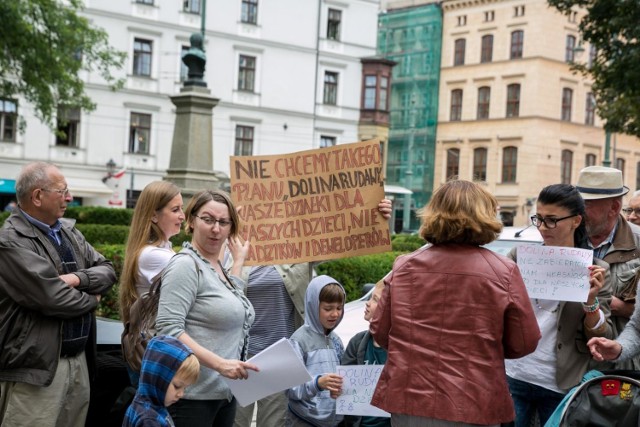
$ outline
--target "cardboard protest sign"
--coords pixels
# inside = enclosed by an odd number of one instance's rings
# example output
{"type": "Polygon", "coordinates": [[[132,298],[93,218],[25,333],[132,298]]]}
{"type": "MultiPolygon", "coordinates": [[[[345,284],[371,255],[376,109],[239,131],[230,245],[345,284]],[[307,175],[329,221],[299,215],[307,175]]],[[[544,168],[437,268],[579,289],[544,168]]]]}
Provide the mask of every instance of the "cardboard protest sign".
{"type": "Polygon", "coordinates": [[[371,405],[370,403],[384,365],[343,365],[337,367],[337,372],[343,379],[342,394],[336,399],[336,413],[345,415],[364,416],[391,417],[389,413],[371,405]]]}
{"type": "Polygon", "coordinates": [[[534,245],[519,245],[517,249],[517,263],[527,289],[530,298],[564,301],[587,302],[589,287],[589,273],[588,266],[593,265],[593,251],[577,248],[534,245]]]}
{"type": "Polygon", "coordinates": [[[242,236],[250,239],[251,243],[246,265],[262,265],[295,263],[326,260],[382,252],[391,250],[389,224],[379,213],[377,206],[384,197],[381,154],[378,140],[367,141],[281,155],[259,156],[231,156],[231,196],[235,205],[241,208],[239,213],[242,220],[242,236]]]}

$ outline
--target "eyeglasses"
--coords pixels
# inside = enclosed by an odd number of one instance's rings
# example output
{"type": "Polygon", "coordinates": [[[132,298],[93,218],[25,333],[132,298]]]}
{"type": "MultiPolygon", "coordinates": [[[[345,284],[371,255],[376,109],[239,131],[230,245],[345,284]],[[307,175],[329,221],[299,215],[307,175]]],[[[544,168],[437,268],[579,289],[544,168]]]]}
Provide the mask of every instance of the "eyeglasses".
{"type": "Polygon", "coordinates": [[[212,217],[207,216],[203,216],[193,215],[203,221],[206,225],[210,226],[214,226],[217,222],[220,228],[224,228],[229,227],[232,223],[232,221],[226,220],[222,220],[216,219],[212,217]]]}
{"type": "Polygon", "coordinates": [[[549,229],[556,228],[558,222],[563,220],[577,216],[576,214],[575,214],[560,218],[541,217],[536,215],[530,217],[533,225],[538,228],[543,224],[549,229]]]}
{"type": "Polygon", "coordinates": [[[65,197],[70,193],[70,191],[68,187],[67,187],[63,189],[51,189],[41,188],[42,191],[49,192],[54,192],[65,197]]]}
{"type": "Polygon", "coordinates": [[[631,215],[633,212],[636,216],[640,217],[640,208],[625,208],[621,211],[626,215],[631,215]]]}

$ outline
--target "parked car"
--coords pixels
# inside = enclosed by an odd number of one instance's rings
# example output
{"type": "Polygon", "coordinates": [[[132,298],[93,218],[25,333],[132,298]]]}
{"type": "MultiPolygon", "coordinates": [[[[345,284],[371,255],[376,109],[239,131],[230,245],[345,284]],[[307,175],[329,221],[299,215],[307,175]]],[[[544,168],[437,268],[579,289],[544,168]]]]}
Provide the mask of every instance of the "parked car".
{"type": "MultiPolygon", "coordinates": [[[[340,337],[346,347],[350,339],[359,332],[368,329],[369,325],[364,319],[364,307],[366,303],[371,297],[373,290],[371,289],[362,297],[354,301],[345,304],[344,311],[344,316],[342,321],[335,330],[336,334],[340,337]]],[[[514,247],[521,244],[538,244],[542,243],[542,237],[537,228],[533,226],[525,227],[504,227],[498,239],[483,246],[499,254],[505,255],[514,247]]]]}

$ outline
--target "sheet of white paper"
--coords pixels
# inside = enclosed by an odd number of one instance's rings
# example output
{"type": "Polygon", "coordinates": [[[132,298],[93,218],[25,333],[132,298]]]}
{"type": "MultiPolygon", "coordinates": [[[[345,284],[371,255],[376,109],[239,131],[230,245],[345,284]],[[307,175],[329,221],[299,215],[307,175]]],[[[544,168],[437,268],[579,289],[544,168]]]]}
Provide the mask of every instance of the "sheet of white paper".
{"type": "Polygon", "coordinates": [[[384,365],[348,365],[337,367],[337,373],[343,377],[342,395],[337,398],[336,405],[336,413],[346,415],[367,416],[390,417],[390,414],[370,404],[371,399],[384,365]]]}
{"type": "Polygon", "coordinates": [[[281,339],[247,361],[257,366],[261,370],[258,372],[250,370],[247,380],[233,380],[223,377],[237,400],[239,405],[244,407],[264,397],[310,381],[311,377],[302,361],[298,357],[290,342],[285,338],[281,339]]]}
{"type": "Polygon", "coordinates": [[[593,251],[578,248],[532,245],[519,245],[517,249],[517,263],[530,297],[542,299],[564,301],[587,302],[589,287],[589,273],[588,266],[593,265],[593,251]]]}

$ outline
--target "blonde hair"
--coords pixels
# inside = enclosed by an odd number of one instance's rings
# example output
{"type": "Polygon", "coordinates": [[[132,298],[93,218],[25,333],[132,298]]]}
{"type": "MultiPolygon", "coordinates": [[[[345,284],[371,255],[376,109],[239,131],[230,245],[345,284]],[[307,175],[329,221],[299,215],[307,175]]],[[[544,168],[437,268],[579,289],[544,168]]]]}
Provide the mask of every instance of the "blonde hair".
{"type": "Polygon", "coordinates": [[[200,364],[196,356],[192,353],[184,360],[175,374],[174,377],[175,378],[179,377],[183,381],[188,384],[192,384],[196,382],[199,376],[200,368],[200,364]]]}
{"type": "Polygon", "coordinates": [[[228,208],[231,226],[229,237],[236,237],[240,231],[240,219],[236,209],[228,193],[220,190],[205,190],[195,194],[189,202],[185,210],[185,232],[190,235],[193,231],[193,220],[198,213],[202,206],[211,201],[214,201],[226,205],[228,208]]]}
{"type": "Polygon", "coordinates": [[[502,224],[497,217],[497,210],[498,204],[495,197],[479,184],[463,180],[452,180],[442,185],[433,195],[430,202],[419,213],[422,223],[419,234],[427,241],[434,244],[449,243],[464,243],[474,245],[481,245],[486,244],[496,239],[502,229],[502,224]]]}
{"type": "Polygon", "coordinates": [[[153,216],[180,193],[180,189],[173,183],[166,181],[154,181],[146,186],[141,193],[134,209],[125,251],[124,264],[120,280],[119,293],[120,312],[123,322],[128,321],[130,308],[137,298],[136,284],[139,278],[138,274],[139,256],[146,245],[157,245],[168,239],[158,225],[152,221],[153,216]]]}

